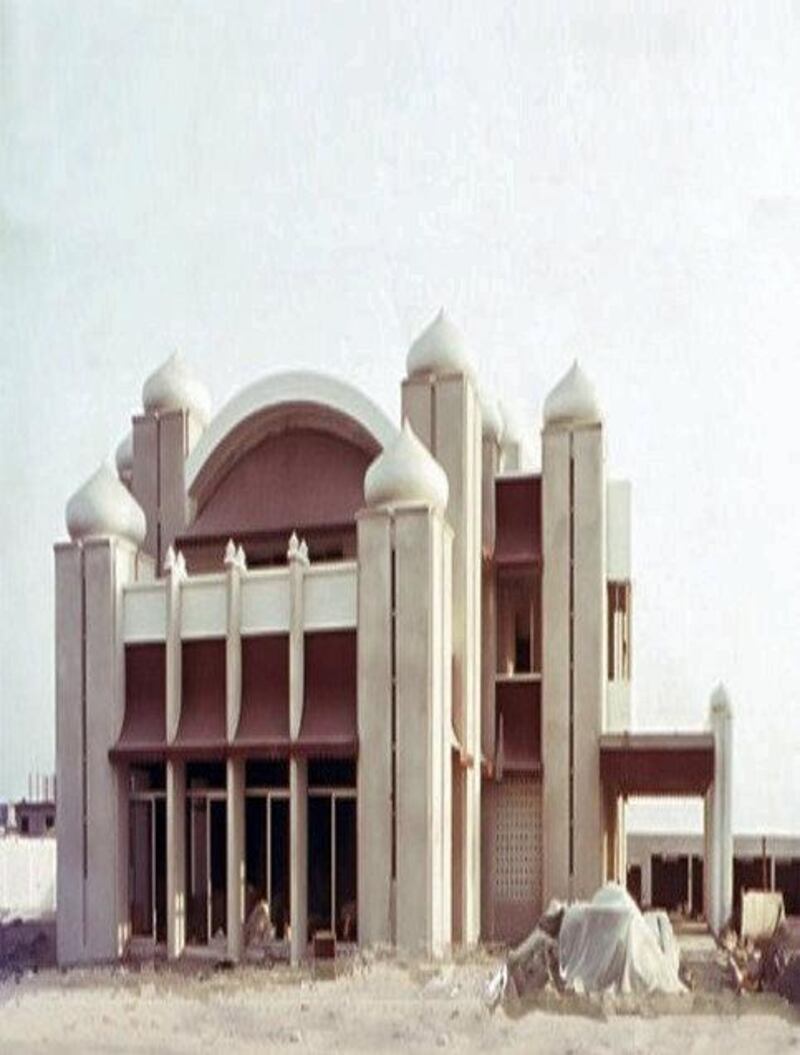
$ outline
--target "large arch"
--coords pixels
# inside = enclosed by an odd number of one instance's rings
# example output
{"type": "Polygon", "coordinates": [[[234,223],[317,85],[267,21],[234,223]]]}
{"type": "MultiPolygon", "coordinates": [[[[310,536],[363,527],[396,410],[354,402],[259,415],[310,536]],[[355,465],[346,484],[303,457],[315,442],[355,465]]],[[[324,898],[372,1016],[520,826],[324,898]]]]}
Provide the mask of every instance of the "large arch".
{"type": "Polygon", "coordinates": [[[379,407],[356,388],[338,379],[313,371],[291,371],[267,376],[244,388],[227,403],[212,420],[189,455],[185,468],[186,491],[192,500],[200,503],[235,461],[272,431],[278,431],[291,423],[295,427],[305,425],[330,432],[354,444],[374,456],[397,435],[396,427],[379,407]]]}

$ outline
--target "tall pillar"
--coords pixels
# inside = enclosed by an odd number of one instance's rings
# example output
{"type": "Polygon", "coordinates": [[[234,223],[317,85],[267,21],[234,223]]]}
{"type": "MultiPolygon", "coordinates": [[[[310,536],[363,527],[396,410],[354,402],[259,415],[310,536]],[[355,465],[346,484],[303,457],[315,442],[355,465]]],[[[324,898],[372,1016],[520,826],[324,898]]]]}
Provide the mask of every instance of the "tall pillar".
{"type": "MultiPolygon", "coordinates": [[[[245,759],[229,757],[226,766],[226,880],[227,902],[226,924],[228,957],[234,961],[239,961],[243,953],[243,929],[245,909],[245,759]]],[[[245,568],[244,552],[229,540],[225,552],[224,561],[226,572],[227,601],[226,668],[226,735],[229,743],[233,741],[238,727],[241,705],[241,576],[245,568]]]]}
{"type": "Polygon", "coordinates": [[[543,681],[542,685],[544,904],[551,898],[590,898],[603,878],[603,799],[599,762],[599,740],[605,708],[606,676],[606,537],[604,444],[601,415],[591,386],[576,363],[545,401],[542,441],[543,605],[543,681]]]}
{"type": "MultiPolygon", "coordinates": [[[[308,938],[307,901],[308,821],[308,764],[305,758],[293,755],[290,760],[290,907],[291,927],[290,955],[293,966],[297,964],[306,956],[308,938]]],[[[304,572],[308,565],[307,545],[292,534],[287,555],[289,564],[290,588],[289,681],[290,736],[293,741],[299,737],[302,721],[304,701],[304,572]]]]}
{"type": "MultiPolygon", "coordinates": [[[[170,959],[178,958],[184,950],[186,939],[186,766],[183,760],[169,759],[166,768],[167,857],[167,954],[170,959]]],[[[167,552],[164,567],[167,581],[166,586],[166,736],[168,745],[174,741],[179,726],[182,700],[181,607],[181,589],[186,573],[183,555],[170,547],[167,552]]]]}
{"type": "Polygon", "coordinates": [[[72,542],[55,546],[56,580],[56,708],[58,877],[57,954],[61,964],[114,959],[123,952],[129,936],[127,893],[127,798],[123,771],[114,768],[108,754],[118,738],[123,722],[125,698],[124,671],[123,586],[138,575],[138,551],[146,532],[143,512],[106,463],[68,500],[66,511],[67,526],[72,542]]]}
{"type": "Polygon", "coordinates": [[[460,828],[462,836],[461,918],[454,930],[465,944],[477,943],[480,934],[481,840],[481,720],[482,456],[482,414],[474,376],[460,333],[442,311],[412,345],[407,358],[407,378],[403,383],[403,415],[446,473],[449,489],[446,518],[453,531],[452,604],[453,672],[453,723],[463,751],[463,806],[460,828]]]}
{"type": "Polygon", "coordinates": [[[732,711],[729,698],[724,687],[720,684],[712,694],[710,706],[710,724],[714,739],[714,783],[707,795],[706,817],[707,835],[707,870],[709,874],[708,895],[708,922],[713,932],[720,933],[729,923],[733,914],[733,848],[732,825],[732,711]]]}
{"type": "Polygon", "coordinates": [[[363,947],[394,942],[396,859],[394,828],[394,650],[392,521],[388,510],[361,510],[357,516],[358,576],[358,733],[359,741],[357,801],[358,907],[359,942],[363,947]]]}
{"type": "Polygon", "coordinates": [[[186,941],[186,775],[185,761],[171,758],[166,764],[166,815],[167,827],[166,840],[167,914],[167,955],[169,959],[176,959],[182,954],[186,941]]]}

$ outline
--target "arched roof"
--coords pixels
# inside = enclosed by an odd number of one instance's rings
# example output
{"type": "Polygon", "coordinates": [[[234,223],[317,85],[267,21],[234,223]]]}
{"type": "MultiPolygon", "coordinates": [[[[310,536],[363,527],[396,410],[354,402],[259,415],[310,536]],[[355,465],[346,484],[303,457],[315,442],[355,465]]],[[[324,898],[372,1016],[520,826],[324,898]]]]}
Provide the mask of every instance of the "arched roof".
{"type": "Polygon", "coordinates": [[[225,470],[230,463],[263,435],[270,422],[279,427],[285,412],[290,414],[294,423],[305,418],[324,428],[326,424],[334,432],[338,432],[376,454],[395,439],[399,431],[382,410],[360,391],[344,381],[314,371],[291,371],[267,376],[242,389],[212,419],[188,457],[185,468],[186,488],[194,497],[225,470]]]}

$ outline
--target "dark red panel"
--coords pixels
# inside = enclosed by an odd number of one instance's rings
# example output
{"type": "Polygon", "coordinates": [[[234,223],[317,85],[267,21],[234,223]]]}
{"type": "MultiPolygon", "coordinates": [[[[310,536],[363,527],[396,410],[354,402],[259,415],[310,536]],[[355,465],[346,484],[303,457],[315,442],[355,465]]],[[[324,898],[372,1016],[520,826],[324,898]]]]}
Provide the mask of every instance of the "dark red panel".
{"type": "Polygon", "coordinates": [[[162,642],[125,645],[125,715],[119,740],[111,752],[112,757],[138,758],[157,757],[164,752],[166,732],[166,665],[165,646],[162,642]]]}
{"type": "Polygon", "coordinates": [[[495,481],[496,523],[495,561],[500,564],[521,564],[537,562],[541,559],[541,478],[537,476],[521,476],[510,478],[500,478],[495,481]]]}
{"type": "Polygon", "coordinates": [[[270,757],[289,754],[289,642],[287,634],[246,637],[242,638],[242,691],[240,719],[234,743],[235,750],[240,753],[270,757]]]}
{"type": "Polygon", "coordinates": [[[224,753],[226,741],[225,639],[204,639],[183,642],[181,664],[182,697],[180,718],[175,743],[170,748],[180,754],[192,754],[203,757],[220,756],[224,753]]]}
{"type": "Polygon", "coordinates": [[[601,744],[600,763],[602,781],[622,794],[637,795],[676,795],[697,796],[705,794],[714,777],[714,743],[702,744],[687,741],[686,746],[681,747],[673,735],[660,746],[654,736],[649,736],[647,744],[637,745],[633,736],[628,746],[610,746],[601,744]]]}
{"type": "Polygon", "coordinates": [[[188,539],[240,537],[278,531],[287,535],[298,526],[309,527],[354,523],[356,511],[364,505],[363,478],[372,456],[353,443],[332,434],[308,428],[298,428],[270,435],[243,455],[229,470],[203,505],[187,534],[188,539]]]}
{"type": "Polygon", "coordinates": [[[497,764],[505,772],[537,772],[541,766],[541,715],[539,682],[501,682],[496,685],[496,701],[498,716],[498,738],[502,722],[502,749],[497,764]]]}
{"type": "Polygon", "coordinates": [[[304,688],[305,697],[303,719],[299,739],[293,747],[296,752],[310,755],[348,757],[356,754],[358,746],[356,709],[357,689],[356,631],[310,632],[305,637],[304,688]]]}

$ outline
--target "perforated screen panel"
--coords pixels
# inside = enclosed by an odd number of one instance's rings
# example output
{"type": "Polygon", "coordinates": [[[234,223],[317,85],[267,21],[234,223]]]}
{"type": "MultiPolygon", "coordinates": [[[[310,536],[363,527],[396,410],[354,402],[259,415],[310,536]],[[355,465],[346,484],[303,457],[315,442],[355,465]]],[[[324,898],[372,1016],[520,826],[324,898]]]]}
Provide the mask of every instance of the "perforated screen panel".
{"type": "Polygon", "coordinates": [[[495,901],[540,904],[542,891],[542,810],[541,781],[537,778],[522,776],[508,776],[496,788],[496,803],[494,890],[495,901]]]}

